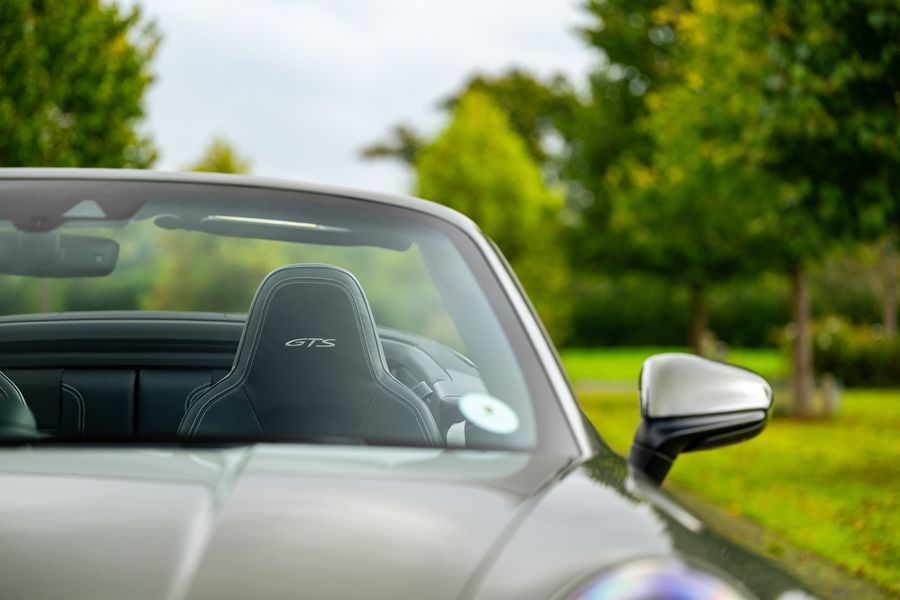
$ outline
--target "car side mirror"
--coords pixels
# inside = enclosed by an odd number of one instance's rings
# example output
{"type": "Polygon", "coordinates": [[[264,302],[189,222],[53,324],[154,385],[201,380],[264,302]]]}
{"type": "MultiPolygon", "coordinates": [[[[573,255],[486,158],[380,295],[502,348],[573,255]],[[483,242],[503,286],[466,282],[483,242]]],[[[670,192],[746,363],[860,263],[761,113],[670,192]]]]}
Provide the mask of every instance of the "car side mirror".
{"type": "Polygon", "coordinates": [[[636,432],[629,456],[629,463],[657,485],[663,481],[678,454],[732,444],[754,437],[764,429],[772,402],[772,390],[766,380],[749,370],[687,354],[670,353],[652,356],[644,362],[640,377],[640,407],[642,420],[636,432]]]}

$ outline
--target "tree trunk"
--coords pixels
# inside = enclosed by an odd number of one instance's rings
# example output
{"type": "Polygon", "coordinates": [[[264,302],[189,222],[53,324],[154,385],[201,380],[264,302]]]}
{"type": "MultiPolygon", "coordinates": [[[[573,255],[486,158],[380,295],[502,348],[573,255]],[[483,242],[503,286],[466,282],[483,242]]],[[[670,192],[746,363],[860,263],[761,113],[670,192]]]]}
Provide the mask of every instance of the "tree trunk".
{"type": "Polygon", "coordinates": [[[897,333],[897,305],[896,282],[892,280],[886,281],[882,299],[882,324],[885,335],[889,338],[895,337],[897,333]]]}
{"type": "Polygon", "coordinates": [[[889,338],[895,337],[897,332],[897,263],[896,240],[892,235],[885,243],[882,254],[882,266],[881,270],[882,284],[882,325],[885,335],[889,338]]]}
{"type": "Polygon", "coordinates": [[[693,352],[700,356],[704,356],[704,340],[705,334],[708,329],[708,317],[705,294],[704,290],[700,287],[691,287],[691,310],[690,333],[690,343],[693,352]]]}
{"type": "Polygon", "coordinates": [[[812,401],[814,385],[813,370],[813,346],[812,341],[810,301],[803,266],[798,264],[791,269],[792,297],[792,310],[795,333],[793,349],[793,362],[792,391],[793,399],[792,412],[797,416],[812,416],[812,401]]]}

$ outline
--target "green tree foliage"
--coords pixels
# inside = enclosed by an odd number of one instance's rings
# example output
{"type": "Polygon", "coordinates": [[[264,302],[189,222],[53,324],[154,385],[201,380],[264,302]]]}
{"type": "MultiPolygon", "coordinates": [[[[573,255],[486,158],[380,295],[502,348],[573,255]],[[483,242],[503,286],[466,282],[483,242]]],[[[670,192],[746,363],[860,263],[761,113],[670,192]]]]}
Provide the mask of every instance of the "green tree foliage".
{"type": "Polygon", "coordinates": [[[142,98],[152,79],[149,69],[159,39],[152,24],[142,21],[138,6],[124,12],[113,4],[102,4],[97,0],[4,0],[0,5],[0,166],[149,167],[156,156],[149,139],[136,131],[143,115],[142,98]]]}
{"type": "Polygon", "coordinates": [[[427,138],[408,125],[400,124],[391,128],[386,139],[366,146],[359,152],[362,157],[368,159],[395,159],[408,166],[413,166],[420,151],[428,142],[427,138]]]}
{"type": "Polygon", "coordinates": [[[770,62],[766,82],[771,109],[769,140],[772,150],[769,167],[792,185],[799,208],[832,237],[879,237],[895,229],[900,215],[900,4],[887,0],[861,0],[850,2],[839,0],[779,0],[771,10],[770,62]]]}
{"type": "Polygon", "coordinates": [[[576,104],[575,94],[567,80],[560,74],[543,81],[523,68],[513,68],[494,76],[476,74],[461,86],[460,90],[443,102],[443,107],[449,111],[454,110],[462,97],[473,91],[484,93],[506,114],[511,128],[526,142],[530,154],[535,161],[544,166],[554,158],[553,150],[548,147],[548,138],[558,134],[558,123],[568,119],[576,104]]]}
{"type": "Polygon", "coordinates": [[[562,176],[569,184],[568,202],[581,215],[574,246],[574,260],[583,268],[593,270],[602,264],[604,269],[613,267],[605,257],[609,249],[605,236],[612,210],[612,200],[607,178],[608,170],[624,157],[647,159],[652,147],[646,131],[635,125],[646,114],[645,95],[665,82],[672,68],[676,36],[670,19],[662,18],[658,8],[667,4],[666,0],[586,0],[583,6],[590,22],[578,31],[583,40],[598,53],[599,65],[589,77],[589,95],[558,124],[567,144],[562,167],[562,176]]]}
{"type": "Polygon", "coordinates": [[[559,206],[559,199],[548,191],[542,180],[539,168],[530,157],[523,141],[512,129],[506,116],[486,94],[473,91],[462,98],[447,128],[421,152],[416,164],[419,193],[467,214],[490,236],[494,239],[512,260],[524,254],[532,242],[531,238],[559,206]]]}
{"type": "Polygon", "coordinates": [[[567,277],[564,262],[558,248],[558,214],[563,200],[544,184],[539,167],[530,155],[526,144],[513,130],[504,112],[484,92],[472,91],[461,98],[446,129],[419,154],[416,166],[419,195],[446,205],[470,216],[500,247],[509,259],[551,331],[561,338],[566,308],[562,300],[567,277]]]}
{"type": "Polygon", "coordinates": [[[772,5],[769,54],[771,60],[767,82],[771,109],[766,138],[771,148],[769,168],[790,187],[790,205],[783,213],[781,221],[796,230],[815,230],[817,235],[795,236],[782,246],[793,276],[795,333],[793,390],[796,412],[809,413],[811,405],[813,345],[805,266],[835,240],[855,240],[895,236],[900,208],[900,5],[881,0],[797,2],[782,0],[772,5]]]}
{"type": "MultiPolygon", "coordinates": [[[[152,80],[150,65],[159,39],[152,24],[143,21],[137,6],[126,11],[94,0],[5,0],[0,3],[0,167],[31,166],[94,167],[150,167],[156,156],[149,139],[137,131],[143,115],[142,98],[152,80]]],[[[70,281],[12,277],[5,277],[0,285],[0,313],[9,314],[71,309],[80,306],[78,286],[70,281]]]]}
{"type": "MultiPolygon", "coordinates": [[[[738,276],[756,274],[765,268],[778,216],[770,200],[779,193],[777,180],[760,170],[766,151],[758,143],[759,120],[765,106],[762,84],[761,39],[765,40],[764,20],[760,19],[761,8],[750,2],[698,3],[695,11],[677,16],[680,45],[666,83],[645,94],[643,115],[635,122],[634,129],[648,141],[649,155],[626,154],[608,169],[605,184],[612,201],[605,260],[658,275],[673,284],[689,287],[692,295],[691,344],[700,353],[707,324],[706,297],[709,286],[738,276]]],[[[658,8],[653,18],[676,23],[676,16],[658,8]]]]}
{"type": "MultiPolygon", "coordinates": [[[[556,157],[548,146],[548,139],[557,134],[558,123],[571,121],[570,115],[576,105],[576,96],[570,85],[563,76],[557,75],[543,81],[526,70],[519,68],[513,68],[497,75],[476,74],[466,81],[460,88],[441,103],[441,107],[449,113],[454,111],[460,99],[471,91],[478,91],[490,97],[492,101],[506,113],[510,126],[527,144],[528,151],[534,159],[544,167],[549,167],[556,157]]],[[[371,159],[384,158],[399,160],[403,164],[414,166],[418,153],[428,144],[428,138],[408,125],[397,125],[390,130],[386,139],[363,148],[360,154],[365,158],[371,159]]]]}
{"type": "MultiPolygon", "coordinates": [[[[898,124],[898,9],[884,2],[778,2],[702,0],[692,3],[689,9],[676,3],[657,6],[650,16],[653,22],[670,23],[677,43],[670,48],[665,75],[644,97],[635,135],[643,136],[644,146],[636,142],[602,170],[611,228],[625,234],[611,239],[624,245],[626,256],[635,252],[647,267],[697,285],[696,280],[717,281],[742,269],[780,268],[791,272],[795,329],[794,390],[796,412],[808,413],[812,383],[810,305],[805,270],[839,242],[888,235],[896,222],[900,171],[898,124]]],[[[606,19],[602,33],[612,47],[616,47],[611,25],[606,19]]],[[[595,9],[608,10],[604,2],[595,9]]]]}
{"type": "Polygon", "coordinates": [[[199,172],[206,172],[240,174],[249,174],[251,170],[251,165],[249,160],[239,155],[233,145],[225,138],[216,135],[212,140],[199,160],[188,166],[187,170],[199,172]]]}

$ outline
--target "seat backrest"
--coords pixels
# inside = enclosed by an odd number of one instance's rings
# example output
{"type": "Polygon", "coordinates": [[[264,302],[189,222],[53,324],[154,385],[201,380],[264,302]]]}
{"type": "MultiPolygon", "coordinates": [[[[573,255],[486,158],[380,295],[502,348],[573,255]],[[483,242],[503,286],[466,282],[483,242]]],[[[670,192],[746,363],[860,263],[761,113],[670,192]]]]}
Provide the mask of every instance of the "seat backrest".
{"type": "Polygon", "coordinates": [[[370,442],[437,445],[442,441],[431,412],[421,399],[389,373],[370,307],[360,284],[350,272],[331,265],[299,264],[282,267],[266,276],[253,299],[231,372],[192,403],[178,430],[182,437],[207,436],[253,436],[261,434],[290,437],[317,436],[358,438],[370,442]]]}

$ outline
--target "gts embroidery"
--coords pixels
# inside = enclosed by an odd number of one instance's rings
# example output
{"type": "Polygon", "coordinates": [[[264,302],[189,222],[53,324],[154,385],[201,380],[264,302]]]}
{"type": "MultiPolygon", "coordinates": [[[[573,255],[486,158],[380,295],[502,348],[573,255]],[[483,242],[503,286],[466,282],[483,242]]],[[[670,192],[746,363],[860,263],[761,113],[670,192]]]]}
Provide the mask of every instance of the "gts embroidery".
{"type": "Polygon", "coordinates": [[[291,347],[320,348],[328,348],[335,347],[336,343],[336,338],[296,338],[286,342],[284,346],[291,347]]]}

